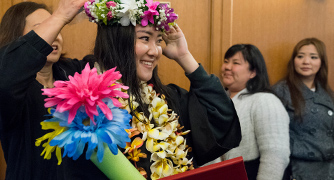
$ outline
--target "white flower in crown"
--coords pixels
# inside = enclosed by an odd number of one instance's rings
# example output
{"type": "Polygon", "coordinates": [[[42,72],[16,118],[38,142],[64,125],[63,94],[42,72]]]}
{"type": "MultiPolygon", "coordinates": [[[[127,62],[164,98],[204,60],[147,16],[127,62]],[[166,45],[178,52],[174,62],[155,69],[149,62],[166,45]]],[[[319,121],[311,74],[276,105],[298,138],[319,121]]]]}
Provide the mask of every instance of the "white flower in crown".
{"type": "Polygon", "coordinates": [[[130,25],[130,21],[133,26],[136,26],[136,22],[138,13],[138,5],[136,1],[137,0],[121,0],[121,2],[120,7],[124,8],[120,10],[116,10],[120,13],[117,14],[118,17],[121,17],[120,22],[122,26],[128,26],[130,25]]]}

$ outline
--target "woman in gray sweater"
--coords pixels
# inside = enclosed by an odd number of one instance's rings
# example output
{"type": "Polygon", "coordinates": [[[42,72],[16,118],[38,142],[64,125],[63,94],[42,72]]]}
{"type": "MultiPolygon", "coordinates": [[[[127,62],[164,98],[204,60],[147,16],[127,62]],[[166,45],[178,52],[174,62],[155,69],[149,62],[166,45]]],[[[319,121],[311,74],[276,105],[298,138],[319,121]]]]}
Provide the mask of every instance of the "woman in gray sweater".
{"type": "Polygon", "coordinates": [[[285,169],[289,162],[289,157],[290,153],[289,146],[289,118],[287,113],[279,99],[271,93],[269,80],[264,59],[260,51],[254,45],[246,44],[237,44],[228,49],[225,55],[225,59],[222,68],[222,80],[224,87],[228,89],[229,94],[234,104],[239,117],[242,134],[242,139],[239,147],[232,149],[223,156],[224,160],[242,156],[244,160],[248,178],[250,180],[254,179],[263,180],[281,180],[285,169]]]}
{"type": "Polygon", "coordinates": [[[333,94],[328,85],[328,65],[325,47],[323,42],[315,38],[308,38],[300,41],[295,47],[291,58],[288,64],[288,73],[285,79],[279,82],[274,86],[274,90],[281,99],[288,112],[290,119],[290,141],[291,155],[290,160],[291,166],[287,169],[290,173],[292,178],[299,180],[310,179],[315,180],[319,179],[324,180],[334,179],[334,118],[333,113],[334,109],[333,98],[333,94]]]}

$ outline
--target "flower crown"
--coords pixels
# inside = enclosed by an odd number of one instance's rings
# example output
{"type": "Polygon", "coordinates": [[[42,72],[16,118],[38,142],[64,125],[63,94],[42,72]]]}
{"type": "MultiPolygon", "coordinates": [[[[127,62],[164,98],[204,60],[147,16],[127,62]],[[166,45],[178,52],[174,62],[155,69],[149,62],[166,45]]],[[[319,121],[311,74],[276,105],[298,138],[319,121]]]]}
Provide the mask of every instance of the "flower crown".
{"type": "Polygon", "coordinates": [[[173,12],[175,11],[167,5],[169,4],[160,4],[160,2],[153,2],[153,0],[91,0],[86,2],[84,6],[85,12],[89,18],[91,22],[99,23],[103,23],[106,25],[120,24],[123,26],[129,26],[130,22],[135,27],[137,23],[145,27],[150,24],[155,26],[157,30],[167,31],[171,28],[169,26],[174,24],[175,21],[179,16],[173,12]]]}

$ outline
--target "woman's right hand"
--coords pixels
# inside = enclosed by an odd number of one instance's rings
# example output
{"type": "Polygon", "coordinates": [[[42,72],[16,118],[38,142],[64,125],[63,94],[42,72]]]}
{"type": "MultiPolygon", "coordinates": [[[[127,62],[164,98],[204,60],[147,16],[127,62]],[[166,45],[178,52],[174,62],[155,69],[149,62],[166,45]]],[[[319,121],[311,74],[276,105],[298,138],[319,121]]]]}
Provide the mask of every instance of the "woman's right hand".
{"type": "Polygon", "coordinates": [[[34,31],[43,39],[49,44],[51,45],[58,35],[63,27],[68,23],[75,17],[79,10],[84,4],[87,0],[60,0],[57,8],[52,15],[35,28],[34,31]]]}
{"type": "Polygon", "coordinates": [[[61,20],[63,20],[64,24],[71,22],[71,21],[77,14],[80,8],[83,7],[84,3],[88,0],[60,0],[58,6],[58,7],[54,13],[53,14],[53,15],[61,20]]]}

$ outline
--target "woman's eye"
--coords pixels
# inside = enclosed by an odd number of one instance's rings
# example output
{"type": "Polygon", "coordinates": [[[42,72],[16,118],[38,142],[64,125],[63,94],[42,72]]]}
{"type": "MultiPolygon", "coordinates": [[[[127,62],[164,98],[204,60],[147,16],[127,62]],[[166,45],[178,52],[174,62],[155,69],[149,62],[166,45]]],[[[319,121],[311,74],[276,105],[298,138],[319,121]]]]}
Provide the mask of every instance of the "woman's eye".
{"type": "Polygon", "coordinates": [[[300,59],[304,57],[300,55],[298,55],[298,56],[296,57],[300,59]]]}
{"type": "Polygon", "coordinates": [[[318,57],[316,56],[311,56],[311,59],[318,59],[318,57]]]}
{"type": "Polygon", "coordinates": [[[163,40],[164,39],[158,39],[157,42],[159,44],[161,44],[163,40]]]}
{"type": "Polygon", "coordinates": [[[145,36],[141,37],[138,38],[145,41],[149,41],[149,37],[145,36]]]}

